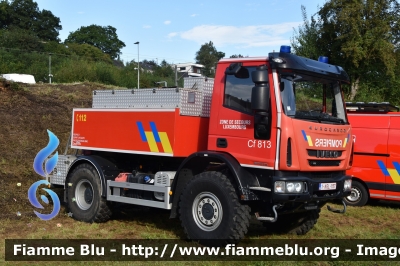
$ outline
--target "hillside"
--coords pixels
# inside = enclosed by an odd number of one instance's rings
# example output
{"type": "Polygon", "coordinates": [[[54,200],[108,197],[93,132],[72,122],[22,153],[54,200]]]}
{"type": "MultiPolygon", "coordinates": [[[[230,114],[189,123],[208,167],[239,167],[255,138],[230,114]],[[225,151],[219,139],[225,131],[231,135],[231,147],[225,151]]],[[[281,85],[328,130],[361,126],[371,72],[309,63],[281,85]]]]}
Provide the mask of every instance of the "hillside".
{"type": "Polygon", "coordinates": [[[32,213],[32,207],[27,198],[27,191],[34,182],[40,180],[40,176],[33,171],[33,162],[37,153],[48,144],[47,128],[51,131],[61,140],[58,150],[60,155],[64,152],[70,132],[72,109],[76,107],[90,107],[92,90],[105,89],[105,85],[90,83],[58,84],[37,84],[31,85],[16,83],[10,83],[0,79],[0,146],[1,150],[0,157],[0,201],[1,217],[15,216],[17,212],[23,213],[27,212],[32,213]]]}

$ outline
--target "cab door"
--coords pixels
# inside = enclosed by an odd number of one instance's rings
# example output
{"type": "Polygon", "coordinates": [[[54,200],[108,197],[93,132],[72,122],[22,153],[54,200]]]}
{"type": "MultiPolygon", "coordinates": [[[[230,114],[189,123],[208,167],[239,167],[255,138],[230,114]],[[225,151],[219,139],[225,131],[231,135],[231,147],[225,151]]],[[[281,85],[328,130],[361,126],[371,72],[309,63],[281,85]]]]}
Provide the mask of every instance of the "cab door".
{"type": "MultiPolygon", "coordinates": [[[[276,148],[276,134],[274,128],[275,119],[271,112],[273,108],[270,103],[270,111],[267,117],[262,117],[256,116],[256,121],[262,119],[267,119],[268,123],[264,129],[269,131],[268,135],[255,132],[255,116],[254,112],[251,108],[251,95],[254,84],[250,75],[261,63],[242,62],[239,71],[235,74],[227,74],[221,82],[220,94],[218,99],[213,100],[213,109],[218,103],[219,109],[218,113],[212,114],[211,122],[213,126],[210,125],[209,149],[226,152],[234,156],[242,166],[256,168],[273,169],[275,160],[276,148]]],[[[272,74],[269,72],[269,82],[272,83],[272,74]]],[[[225,71],[220,66],[219,71],[225,71]]],[[[225,67],[229,67],[228,63],[225,67]]]]}

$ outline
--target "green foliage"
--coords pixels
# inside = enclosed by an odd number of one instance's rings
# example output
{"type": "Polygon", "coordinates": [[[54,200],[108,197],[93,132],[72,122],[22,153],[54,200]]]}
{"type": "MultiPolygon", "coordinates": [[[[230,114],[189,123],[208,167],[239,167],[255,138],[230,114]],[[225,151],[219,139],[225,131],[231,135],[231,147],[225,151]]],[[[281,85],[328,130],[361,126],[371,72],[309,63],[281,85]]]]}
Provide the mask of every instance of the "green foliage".
{"type": "Polygon", "coordinates": [[[21,29],[15,28],[11,30],[0,30],[0,47],[12,49],[19,49],[32,51],[36,51],[40,52],[43,51],[43,44],[37,36],[33,33],[29,31],[21,29]]]}
{"type": "Polygon", "coordinates": [[[304,23],[302,27],[299,27],[298,34],[295,29],[296,36],[292,39],[292,47],[296,54],[309,58],[316,59],[321,55],[325,55],[325,51],[323,51],[322,47],[318,47],[319,31],[319,25],[312,15],[310,23],[308,20],[307,14],[305,6],[301,6],[301,10],[304,23]]]}
{"type": "Polygon", "coordinates": [[[217,51],[215,47],[214,46],[212,41],[208,42],[210,43],[206,43],[201,46],[200,50],[196,52],[196,63],[204,65],[204,73],[203,73],[205,76],[214,77],[215,73],[214,72],[217,62],[225,56],[225,53],[217,51]]]}
{"type": "Polygon", "coordinates": [[[156,66],[154,71],[155,75],[165,79],[166,78],[173,77],[174,75],[174,71],[170,65],[164,60],[163,60],[160,65],[161,66],[156,66]]]}
{"type": "MultiPolygon", "coordinates": [[[[49,82],[49,72],[53,75],[52,82],[57,83],[80,82],[89,81],[124,87],[133,88],[137,87],[137,63],[133,61],[125,65],[121,60],[112,60],[120,57],[121,49],[126,45],[118,39],[115,28],[110,26],[104,27],[93,25],[81,28],[70,34],[65,44],[59,43],[58,31],[62,29],[59,18],[55,17],[50,11],[44,10],[40,11],[37,3],[32,0],[0,0],[0,73],[20,73],[34,75],[36,82],[49,82]]],[[[175,72],[166,61],[162,61],[160,65],[153,61],[144,60],[140,65],[140,87],[142,88],[158,86],[156,82],[165,81],[170,87],[175,84],[175,72]]],[[[184,80],[180,80],[181,87],[184,80]]]]}
{"type": "Polygon", "coordinates": [[[292,41],[292,46],[297,54],[315,59],[320,55],[325,55],[329,57],[330,63],[342,66],[351,77],[352,83],[346,90],[347,97],[351,100],[357,100],[368,98],[367,101],[375,101],[384,100],[399,103],[399,98],[392,98],[400,88],[392,85],[399,85],[399,67],[400,63],[398,52],[400,37],[400,4],[394,0],[365,1],[361,0],[344,1],[338,0],[328,0],[320,9],[317,14],[311,17],[311,22],[308,22],[304,6],[302,10],[304,23],[299,29],[292,41]]]}
{"type": "Polygon", "coordinates": [[[91,45],[87,44],[86,44],[69,43],[68,46],[67,46],[71,53],[75,54],[75,55],[87,58],[87,59],[98,60],[102,61],[106,63],[112,64],[112,61],[109,55],[104,53],[99,49],[91,45]]]}
{"type": "Polygon", "coordinates": [[[44,51],[47,53],[52,53],[62,55],[72,55],[72,53],[71,49],[68,48],[68,46],[59,43],[54,41],[52,41],[44,43],[44,51]]]}
{"type": "Polygon", "coordinates": [[[121,48],[125,47],[125,43],[118,39],[115,28],[111,26],[103,27],[96,25],[92,25],[80,28],[76,31],[70,33],[68,37],[64,42],[68,44],[72,43],[85,44],[89,44],[100,49],[100,50],[109,55],[114,59],[118,57],[121,53],[121,48]]]}
{"type": "Polygon", "coordinates": [[[92,81],[97,81],[96,73],[97,72],[93,71],[94,67],[94,62],[70,58],[65,58],[60,65],[56,66],[53,72],[54,74],[54,81],[60,83],[92,81]]]}
{"type": "MultiPolygon", "coordinates": [[[[43,45],[43,52],[37,52],[19,49],[0,49],[0,73],[19,73],[30,74],[35,77],[36,82],[48,82],[50,53],[51,55],[51,72],[53,76],[52,83],[59,83],[84,82],[86,81],[95,82],[129,88],[137,88],[137,63],[133,61],[124,66],[114,66],[108,55],[103,53],[98,49],[92,46],[85,44],[72,44],[67,46],[54,42],[50,42],[43,45]],[[88,53],[87,51],[93,52],[95,54],[88,53]],[[80,52],[80,56],[76,54],[80,52]]],[[[157,87],[156,82],[162,81],[166,81],[169,86],[173,86],[175,75],[173,70],[168,63],[164,61],[160,66],[155,64],[152,70],[148,70],[140,69],[140,88],[157,87]]],[[[179,85],[183,86],[182,79],[179,85]]]]}
{"type": "Polygon", "coordinates": [[[117,83],[116,76],[115,72],[118,71],[116,68],[112,67],[112,68],[108,65],[102,62],[100,62],[95,64],[95,68],[94,68],[97,79],[97,82],[109,85],[115,84],[117,83]]]}
{"type": "Polygon", "coordinates": [[[40,11],[36,2],[29,0],[12,0],[10,3],[3,0],[0,4],[0,28],[3,29],[16,29],[15,28],[31,32],[33,34],[43,41],[59,41],[58,35],[60,30],[62,29],[59,18],[53,15],[51,11],[45,10],[40,11]]]}
{"type": "Polygon", "coordinates": [[[236,54],[232,55],[231,54],[230,58],[243,58],[244,56],[240,54],[236,55],[236,54]]]}

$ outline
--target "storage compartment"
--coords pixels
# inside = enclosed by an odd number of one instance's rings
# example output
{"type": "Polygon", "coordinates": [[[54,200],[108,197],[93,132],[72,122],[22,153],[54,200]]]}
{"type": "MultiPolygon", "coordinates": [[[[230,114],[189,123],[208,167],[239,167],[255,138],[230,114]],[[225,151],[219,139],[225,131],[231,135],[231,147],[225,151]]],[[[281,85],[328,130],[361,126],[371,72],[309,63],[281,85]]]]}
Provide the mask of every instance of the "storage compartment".
{"type": "MultiPolygon", "coordinates": [[[[154,175],[152,174],[141,173],[131,174],[130,173],[126,175],[126,182],[138,184],[146,184],[150,186],[154,184],[154,175]]],[[[121,196],[139,199],[152,200],[154,200],[154,193],[150,191],[131,189],[124,188],[121,193],[121,196]]],[[[117,179],[117,177],[115,181],[119,181],[117,179]]]]}

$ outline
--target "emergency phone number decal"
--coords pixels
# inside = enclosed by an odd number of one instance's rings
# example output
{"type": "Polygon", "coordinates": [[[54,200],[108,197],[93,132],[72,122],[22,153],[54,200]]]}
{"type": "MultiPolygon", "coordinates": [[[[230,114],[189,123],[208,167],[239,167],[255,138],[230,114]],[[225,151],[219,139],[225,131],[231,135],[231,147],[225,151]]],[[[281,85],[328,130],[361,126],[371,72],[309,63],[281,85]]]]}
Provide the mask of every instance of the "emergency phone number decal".
{"type": "Polygon", "coordinates": [[[223,126],[223,129],[233,129],[242,130],[246,129],[246,126],[250,126],[251,124],[251,120],[229,120],[221,119],[219,124],[223,126]]]}
{"type": "Polygon", "coordinates": [[[86,114],[76,114],[76,121],[79,122],[86,122],[86,118],[87,118],[86,114]]]}

